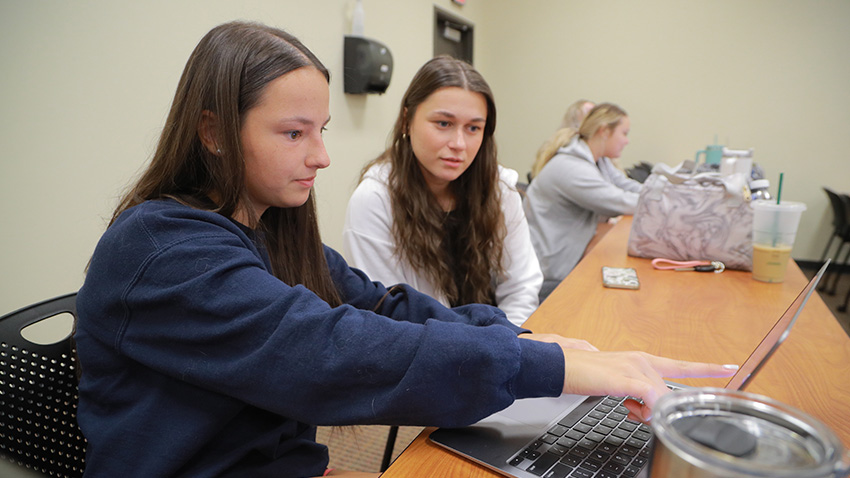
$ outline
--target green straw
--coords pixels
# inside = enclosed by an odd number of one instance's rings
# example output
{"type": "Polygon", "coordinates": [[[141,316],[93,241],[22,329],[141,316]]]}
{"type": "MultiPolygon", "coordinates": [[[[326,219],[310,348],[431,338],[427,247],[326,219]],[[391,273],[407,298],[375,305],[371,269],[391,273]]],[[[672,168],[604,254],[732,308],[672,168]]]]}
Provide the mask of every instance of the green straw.
{"type": "MultiPolygon", "coordinates": [[[[781,171],[779,181],[776,204],[780,205],[784,175],[781,171]]],[[[777,242],[778,230],[773,234],[772,243],[773,247],[777,247],[777,242]]],[[[779,217],[779,210],[777,210],[776,216],[774,219],[774,226],[778,225],[779,217]]]]}

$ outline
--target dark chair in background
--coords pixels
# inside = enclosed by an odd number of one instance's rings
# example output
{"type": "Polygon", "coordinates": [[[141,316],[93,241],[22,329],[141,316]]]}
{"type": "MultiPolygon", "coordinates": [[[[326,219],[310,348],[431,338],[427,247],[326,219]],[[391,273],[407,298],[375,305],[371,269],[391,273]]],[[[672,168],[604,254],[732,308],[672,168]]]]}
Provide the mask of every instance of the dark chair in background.
{"type": "Polygon", "coordinates": [[[528,188],[529,184],[521,182],[517,182],[516,184],[516,188],[520,195],[524,198],[528,188]]]}
{"type": "Polygon", "coordinates": [[[52,477],[81,477],[84,471],[86,442],[77,424],[76,415],[78,396],[78,369],[73,338],[71,334],[56,343],[42,344],[29,341],[22,333],[27,327],[60,314],[69,314],[76,319],[75,293],[38,303],[0,317],[0,456],[30,470],[52,477]]]}
{"type": "Polygon", "coordinates": [[[833,213],[833,232],[825,248],[821,258],[821,263],[825,260],[831,247],[833,242],[836,237],[840,241],[835,254],[835,265],[831,268],[830,275],[824,278],[823,282],[819,290],[830,295],[834,295],[840,275],[847,266],[848,260],[850,257],[850,247],[844,255],[844,259],[840,260],[841,253],[846,245],[850,244],[850,196],[832,191],[828,188],[823,188],[829,199],[833,213]]]}
{"type": "MultiPolygon", "coordinates": [[[[834,239],[838,238],[840,240],[846,233],[848,229],[848,212],[845,207],[844,202],[840,194],[833,191],[825,187],[823,188],[829,199],[833,214],[833,232],[825,248],[820,261],[822,264],[825,260],[829,250],[832,245],[834,239]]],[[[841,244],[838,248],[840,252],[841,244]]]]}
{"type": "Polygon", "coordinates": [[[389,429],[388,436],[382,461],[380,472],[386,471],[391,463],[395,443],[398,433],[398,426],[390,426],[389,429]]]}
{"type": "Polygon", "coordinates": [[[644,183],[650,174],[653,167],[653,165],[649,163],[645,162],[641,162],[625,170],[625,172],[628,177],[641,183],[644,183]]]}

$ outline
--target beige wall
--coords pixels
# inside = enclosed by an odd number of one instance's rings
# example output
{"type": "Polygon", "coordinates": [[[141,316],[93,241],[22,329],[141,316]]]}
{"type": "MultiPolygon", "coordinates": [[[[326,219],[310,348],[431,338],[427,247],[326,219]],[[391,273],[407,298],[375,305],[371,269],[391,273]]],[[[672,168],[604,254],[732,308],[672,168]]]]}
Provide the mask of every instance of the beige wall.
{"type": "Polygon", "coordinates": [[[843,137],[850,126],[850,64],[846,59],[850,3],[843,1],[672,1],[550,1],[470,0],[461,8],[446,0],[364,0],[367,35],[388,44],[396,62],[391,86],[385,95],[351,96],[342,93],[342,36],[349,31],[353,0],[153,1],[147,2],[78,0],[73,2],[8,0],[0,4],[0,122],[0,248],[0,313],[79,288],[84,267],[120,193],[150,157],[185,60],[201,36],[214,25],[233,19],[257,20],[284,28],[299,36],[331,69],[331,122],[326,138],[333,165],[321,173],[317,184],[322,232],[327,243],[339,249],[345,206],[362,164],[382,151],[402,94],[415,70],[431,56],[431,25],[434,3],[475,23],[475,62],[496,91],[499,108],[498,140],[503,163],[525,173],[538,146],[556,126],[566,105],[578,96],[620,103],[632,116],[632,141],[623,159],[624,166],[640,160],[675,164],[715,138],[735,148],[755,147],[757,159],[774,179],[783,170],[787,176],[783,196],[809,204],[794,257],[808,259],[819,258],[831,220],[821,185],[850,191],[850,171],[843,158],[843,137]]]}
{"type": "Polygon", "coordinates": [[[625,149],[621,164],[627,167],[639,161],[676,165],[716,139],[734,149],[755,148],[754,160],[766,170],[775,194],[780,172],[784,172],[783,199],[801,201],[808,205],[792,255],[798,259],[818,260],[831,232],[832,215],[822,186],[850,192],[850,166],[846,137],[850,127],[850,2],[842,0],[804,2],[793,0],[737,0],[685,1],[665,0],[533,1],[489,0],[483,23],[487,30],[477,64],[495,91],[499,117],[497,133],[501,161],[524,173],[529,170],[535,150],[555,130],[568,104],[579,98],[616,102],[629,112],[631,123],[630,145],[625,149]]]}

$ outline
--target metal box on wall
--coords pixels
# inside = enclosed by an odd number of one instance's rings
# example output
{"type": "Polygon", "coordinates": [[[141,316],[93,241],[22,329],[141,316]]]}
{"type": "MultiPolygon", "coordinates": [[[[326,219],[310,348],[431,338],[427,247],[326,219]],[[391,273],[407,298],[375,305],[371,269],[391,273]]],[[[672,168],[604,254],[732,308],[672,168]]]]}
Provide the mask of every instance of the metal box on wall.
{"type": "Polygon", "coordinates": [[[346,35],[344,41],[344,93],[354,94],[384,93],[389,85],[392,73],[393,65],[392,55],[387,47],[380,42],[363,37],[346,35]]]}

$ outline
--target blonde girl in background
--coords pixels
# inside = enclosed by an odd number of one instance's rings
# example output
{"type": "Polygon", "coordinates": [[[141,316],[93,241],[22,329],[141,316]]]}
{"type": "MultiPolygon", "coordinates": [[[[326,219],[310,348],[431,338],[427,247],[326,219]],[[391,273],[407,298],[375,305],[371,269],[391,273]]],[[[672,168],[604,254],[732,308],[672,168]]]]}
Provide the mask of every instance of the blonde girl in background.
{"type": "Polygon", "coordinates": [[[567,128],[560,130],[538,158],[535,167],[537,173],[528,188],[524,204],[532,239],[544,276],[544,282],[540,294],[541,302],[566,277],[579,261],[596,233],[598,224],[610,217],[634,213],[641,184],[629,178],[612,164],[612,159],[618,158],[629,141],[630,120],[625,111],[613,104],[603,103],[594,107],[583,120],[578,130],[567,128]]]}

